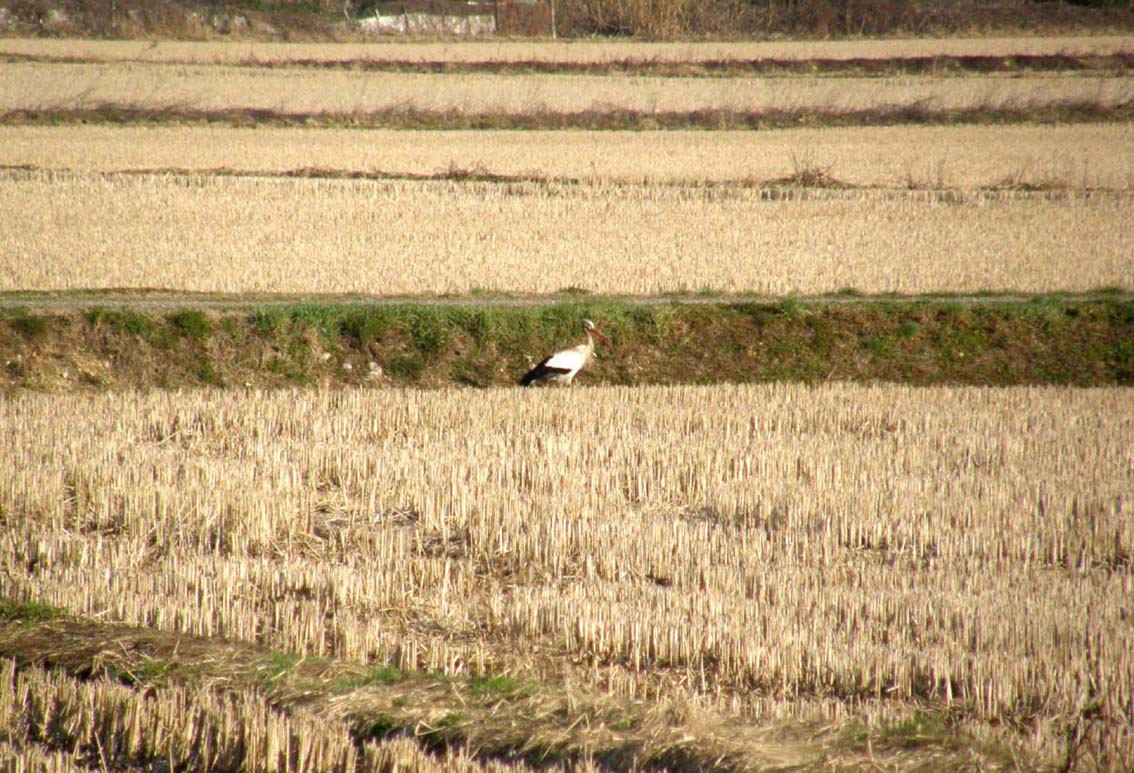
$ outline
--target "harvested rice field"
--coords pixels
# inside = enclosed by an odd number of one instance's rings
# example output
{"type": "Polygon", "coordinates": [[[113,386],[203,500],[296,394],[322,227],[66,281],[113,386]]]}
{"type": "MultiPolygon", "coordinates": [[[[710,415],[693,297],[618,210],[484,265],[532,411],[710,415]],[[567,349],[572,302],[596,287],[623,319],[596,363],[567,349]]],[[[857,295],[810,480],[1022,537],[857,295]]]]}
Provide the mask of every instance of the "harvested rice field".
{"type": "Polygon", "coordinates": [[[368,181],[33,172],[16,172],[0,178],[0,201],[11,216],[0,225],[0,251],[11,263],[0,277],[0,291],[157,287],[202,292],[411,294],[467,293],[476,290],[540,294],[575,288],[594,293],[639,295],[700,290],[778,295],[826,293],[850,287],[866,293],[1015,292],[1084,291],[1105,286],[1134,287],[1134,232],[1122,226],[1134,217],[1134,198],[1127,193],[1086,197],[989,192],[966,194],[874,190],[778,192],[771,201],[767,190],[446,181],[368,181]]]}
{"type": "MultiPolygon", "coordinates": [[[[981,765],[1057,765],[1067,732],[1095,733],[1113,760],[1129,757],[1132,671],[1129,478],[1134,467],[1130,390],[1000,389],[769,385],[564,391],[192,392],[59,397],[29,394],[0,402],[3,435],[0,557],[7,597],[34,599],[91,621],[87,633],[133,642],[107,657],[132,673],[136,687],[174,677],[207,683],[225,677],[236,692],[257,684],[300,709],[294,723],[339,721],[365,745],[365,727],[435,726],[479,744],[478,721],[526,723],[520,735],[538,751],[557,741],[563,758],[610,754],[621,742],[651,736],[661,750],[676,745],[692,760],[728,758],[739,768],[787,753],[795,764],[818,764],[823,753],[842,749],[859,761],[873,743],[882,762],[970,759],[981,765]],[[569,714],[543,728],[524,716],[535,707],[569,714]],[[172,633],[185,637],[186,655],[169,652],[172,633]]],[[[0,641],[0,656],[35,661],[34,641],[66,669],[80,669],[88,644],[50,635],[51,620],[0,641]]],[[[121,688],[97,685],[96,716],[129,699],[121,688]]],[[[88,731],[132,755],[126,726],[88,731]]],[[[20,695],[61,690],[33,672],[20,695]]],[[[333,723],[317,732],[347,758],[357,750],[334,740],[333,723]]],[[[199,702],[192,685],[161,700],[199,702]]],[[[192,722],[207,727],[227,722],[212,709],[192,722]]],[[[56,620],[70,638],[83,626],[56,620]]]]}
{"type": "Polygon", "coordinates": [[[1040,76],[942,78],[916,77],[893,79],[863,78],[650,78],[528,74],[509,77],[477,74],[360,73],[348,71],[133,63],[9,63],[0,63],[0,111],[89,109],[115,107],[151,111],[170,109],[197,111],[267,111],[284,115],[359,114],[393,110],[467,114],[543,114],[626,111],[635,113],[732,112],[832,112],[888,110],[916,107],[945,111],[1025,109],[1067,104],[1088,104],[1106,109],[1134,103],[1134,78],[1078,75],[1072,77],[1040,76]]]}
{"type": "Polygon", "coordinates": [[[541,42],[310,44],[0,39],[0,683],[0,770],[604,770],[1121,770],[1134,756],[1134,499],[1134,75],[1130,37],[709,43],[541,42]],[[583,316],[608,334],[573,389],[520,389],[510,386],[551,351],[578,343],[583,316]]]}

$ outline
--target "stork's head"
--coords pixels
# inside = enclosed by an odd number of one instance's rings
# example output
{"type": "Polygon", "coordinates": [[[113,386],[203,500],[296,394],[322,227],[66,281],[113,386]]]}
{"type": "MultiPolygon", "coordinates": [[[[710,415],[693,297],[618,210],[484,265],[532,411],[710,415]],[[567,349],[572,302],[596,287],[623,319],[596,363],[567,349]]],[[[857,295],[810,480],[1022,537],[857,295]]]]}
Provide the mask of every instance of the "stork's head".
{"type": "Polygon", "coordinates": [[[583,331],[588,334],[592,334],[600,339],[604,341],[608,340],[604,334],[598,329],[592,321],[588,319],[584,319],[582,323],[583,331]]]}

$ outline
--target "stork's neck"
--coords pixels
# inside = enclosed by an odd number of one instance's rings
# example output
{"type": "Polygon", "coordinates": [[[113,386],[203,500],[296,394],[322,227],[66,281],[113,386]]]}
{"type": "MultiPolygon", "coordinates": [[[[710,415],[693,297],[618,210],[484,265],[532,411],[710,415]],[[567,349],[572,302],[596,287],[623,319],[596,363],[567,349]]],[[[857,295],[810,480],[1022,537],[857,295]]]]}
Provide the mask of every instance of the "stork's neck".
{"type": "Polygon", "coordinates": [[[593,357],[594,341],[592,334],[589,330],[585,330],[587,341],[584,347],[585,358],[588,360],[593,357]]]}

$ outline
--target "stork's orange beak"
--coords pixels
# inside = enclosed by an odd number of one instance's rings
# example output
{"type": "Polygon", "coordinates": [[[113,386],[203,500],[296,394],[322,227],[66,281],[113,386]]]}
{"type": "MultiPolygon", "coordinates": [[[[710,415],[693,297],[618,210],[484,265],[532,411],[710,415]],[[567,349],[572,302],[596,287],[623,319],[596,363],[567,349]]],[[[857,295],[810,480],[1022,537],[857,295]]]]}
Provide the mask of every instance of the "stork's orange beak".
{"type": "Polygon", "coordinates": [[[592,327],[591,331],[596,337],[605,342],[608,342],[609,339],[596,327],[592,327]]]}

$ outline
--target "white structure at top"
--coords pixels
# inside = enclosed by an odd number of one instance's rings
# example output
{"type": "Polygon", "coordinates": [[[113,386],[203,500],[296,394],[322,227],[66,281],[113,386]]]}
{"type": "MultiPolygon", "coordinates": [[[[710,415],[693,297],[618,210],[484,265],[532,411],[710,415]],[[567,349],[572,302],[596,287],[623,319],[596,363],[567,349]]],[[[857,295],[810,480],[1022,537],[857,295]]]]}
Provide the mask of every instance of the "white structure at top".
{"type": "Polygon", "coordinates": [[[496,19],[492,13],[454,14],[407,13],[381,15],[360,19],[356,22],[361,31],[377,34],[444,35],[475,36],[496,34],[496,19]]]}

